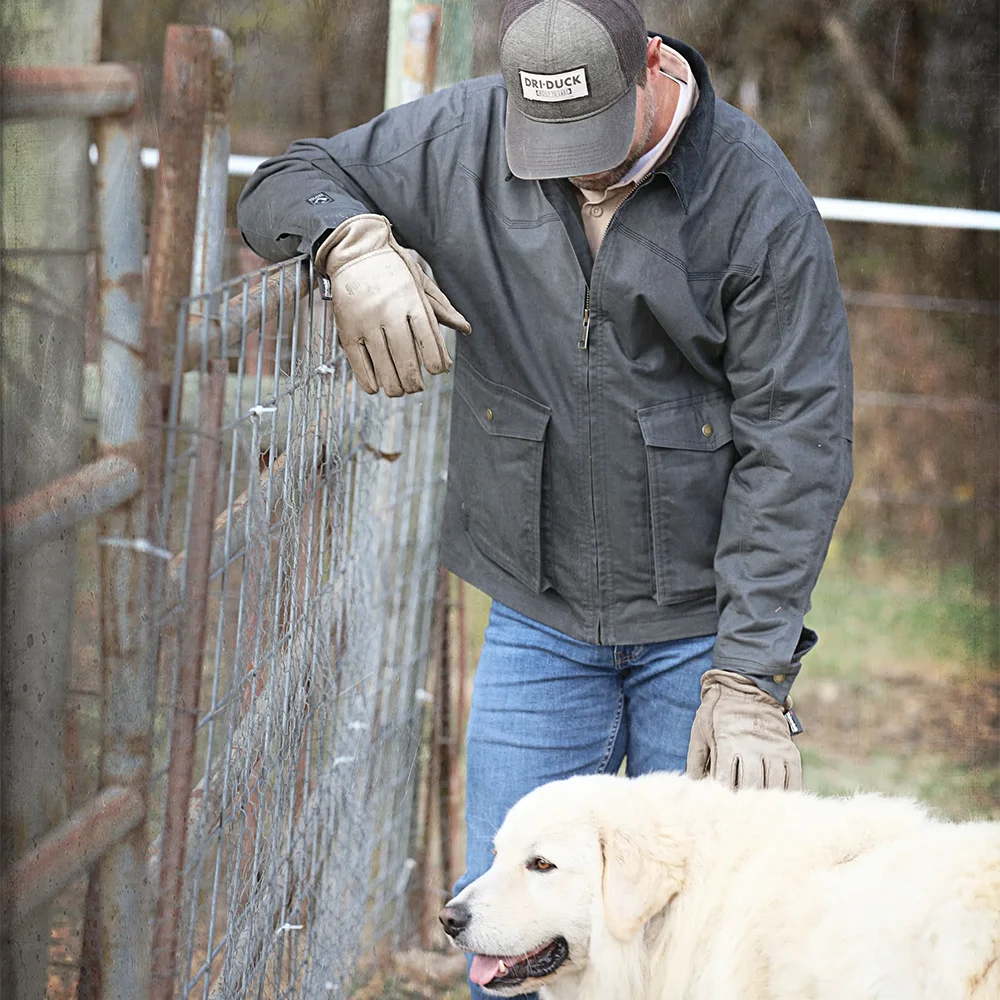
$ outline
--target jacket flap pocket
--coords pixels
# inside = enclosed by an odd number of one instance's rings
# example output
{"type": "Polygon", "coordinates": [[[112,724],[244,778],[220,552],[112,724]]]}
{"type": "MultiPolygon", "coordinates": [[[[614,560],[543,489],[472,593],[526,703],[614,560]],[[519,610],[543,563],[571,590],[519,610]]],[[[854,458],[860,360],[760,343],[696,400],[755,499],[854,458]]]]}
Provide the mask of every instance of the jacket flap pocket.
{"type": "Polygon", "coordinates": [[[646,446],[705,451],[714,451],[733,439],[730,409],[732,400],[718,394],[681,401],[661,404],[636,411],[646,446]]]}
{"type": "Polygon", "coordinates": [[[542,442],[551,413],[550,408],[539,403],[508,387],[492,382],[484,377],[465,360],[458,364],[455,379],[455,390],[469,407],[483,429],[491,435],[542,442]]]}

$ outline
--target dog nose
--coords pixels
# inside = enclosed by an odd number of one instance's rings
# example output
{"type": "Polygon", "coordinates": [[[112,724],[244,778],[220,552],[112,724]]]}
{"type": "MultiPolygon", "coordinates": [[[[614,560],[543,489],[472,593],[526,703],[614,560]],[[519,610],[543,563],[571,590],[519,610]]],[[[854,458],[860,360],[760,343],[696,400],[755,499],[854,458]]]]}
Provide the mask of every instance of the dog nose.
{"type": "Polygon", "coordinates": [[[471,916],[468,908],[464,903],[446,905],[440,912],[439,919],[443,926],[445,933],[450,937],[455,938],[468,924],[471,916]]]}

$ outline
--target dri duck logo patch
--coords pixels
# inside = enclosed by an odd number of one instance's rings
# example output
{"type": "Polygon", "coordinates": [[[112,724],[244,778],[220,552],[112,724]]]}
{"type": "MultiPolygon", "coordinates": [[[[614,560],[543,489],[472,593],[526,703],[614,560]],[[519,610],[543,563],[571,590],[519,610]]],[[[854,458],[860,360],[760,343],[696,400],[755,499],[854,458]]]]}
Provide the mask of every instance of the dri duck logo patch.
{"type": "Polygon", "coordinates": [[[314,205],[328,203],[332,201],[331,197],[324,193],[317,193],[307,199],[307,202],[314,205]]]}
{"type": "Polygon", "coordinates": [[[523,97],[527,100],[550,102],[560,102],[588,96],[589,92],[585,67],[580,68],[557,74],[542,74],[519,71],[523,97]]]}

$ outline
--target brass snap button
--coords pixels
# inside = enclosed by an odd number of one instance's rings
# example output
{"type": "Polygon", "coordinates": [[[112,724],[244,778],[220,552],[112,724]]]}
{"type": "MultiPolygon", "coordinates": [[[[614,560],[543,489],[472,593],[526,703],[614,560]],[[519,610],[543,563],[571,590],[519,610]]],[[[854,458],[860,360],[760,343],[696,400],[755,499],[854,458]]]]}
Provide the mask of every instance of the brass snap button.
{"type": "Polygon", "coordinates": [[[486,419],[491,422],[495,417],[491,408],[487,407],[485,411],[486,419]]]}
{"type": "Polygon", "coordinates": [[[780,684],[785,681],[785,674],[775,674],[773,678],[775,683],[780,684]]]}
{"type": "Polygon", "coordinates": [[[705,423],[701,429],[702,433],[706,438],[712,436],[713,432],[713,426],[709,423],[705,423]]]}
{"type": "Polygon", "coordinates": [[[596,205],[591,208],[591,212],[594,217],[599,217],[603,215],[603,209],[600,205],[596,205]]]}

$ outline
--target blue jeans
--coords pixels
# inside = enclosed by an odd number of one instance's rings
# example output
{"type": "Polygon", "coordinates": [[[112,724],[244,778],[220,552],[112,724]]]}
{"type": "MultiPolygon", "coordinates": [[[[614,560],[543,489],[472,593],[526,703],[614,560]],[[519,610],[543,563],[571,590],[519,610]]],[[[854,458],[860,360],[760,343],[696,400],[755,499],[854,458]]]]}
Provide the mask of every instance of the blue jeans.
{"type": "MultiPolygon", "coordinates": [[[[715,635],[632,646],[598,646],[578,641],[493,602],[475,680],[467,735],[466,872],[453,889],[456,894],[490,867],[492,840],[510,806],[540,784],[578,774],[616,772],[627,756],[627,774],[635,775],[657,770],[684,770],[693,717],[700,701],[700,676],[710,668],[715,635]]],[[[487,993],[470,983],[472,1000],[485,1000],[487,993]]]]}

